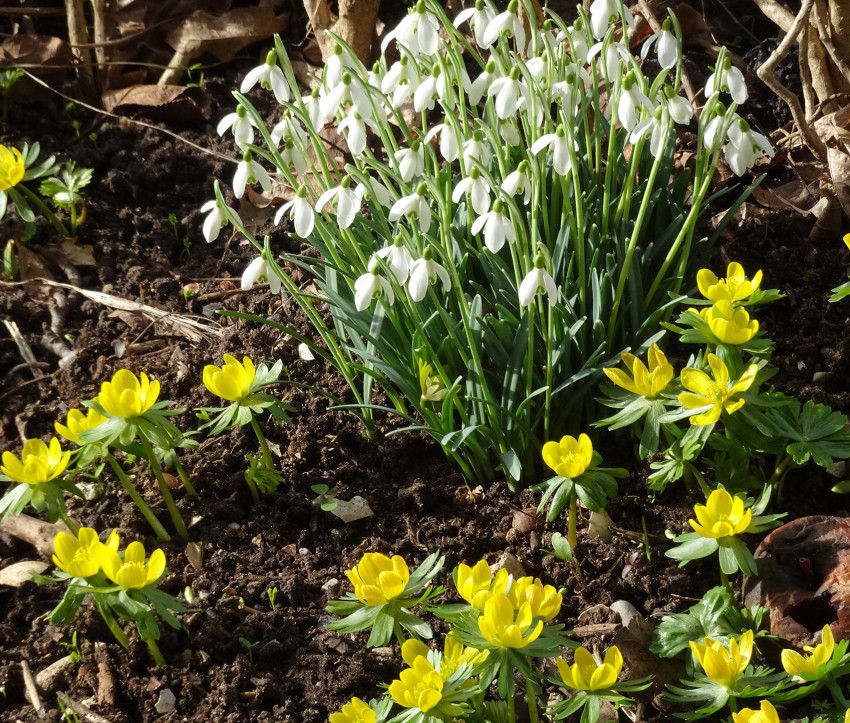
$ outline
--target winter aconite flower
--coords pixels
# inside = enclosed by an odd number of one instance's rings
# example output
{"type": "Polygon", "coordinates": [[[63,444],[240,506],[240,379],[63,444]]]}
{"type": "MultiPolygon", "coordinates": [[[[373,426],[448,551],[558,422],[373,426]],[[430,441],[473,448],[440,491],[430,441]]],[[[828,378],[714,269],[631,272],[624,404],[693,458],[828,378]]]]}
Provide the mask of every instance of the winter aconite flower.
{"type": "Polygon", "coordinates": [[[685,408],[706,410],[689,418],[692,425],[701,426],[715,423],[724,411],[728,414],[732,414],[744,405],[744,399],[740,398],[741,394],[751,387],[759,368],[754,363],[748,367],[738,381],[730,385],[729,371],[724,362],[714,354],[709,353],[706,357],[712,372],[713,379],[703,371],[695,368],[687,367],[681,373],[682,386],[687,390],[678,396],[679,401],[685,408]]]}
{"type": "Polygon", "coordinates": [[[356,597],[363,603],[367,605],[383,605],[402,594],[410,578],[409,568],[401,556],[396,555],[391,558],[381,553],[365,553],[359,564],[345,573],[354,587],[356,597]]]}
{"type": "Polygon", "coordinates": [[[485,560],[481,560],[472,567],[462,563],[458,566],[456,574],[456,585],[459,595],[474,608],[482,611],[490,593],[492,574],[489,566],[485,560]]]}
{"type": "Polygon", "coordinates": [[[543,630],[543,620],[534,617],[532,608],[529,603],[523,603],[517,610],[505,594],[492,594],[485,603],[483,613],[478,619],[479,630],[484,638],[491,644],[498,647],[515,648],[522,648],[537,639],[543,630]]]}
{"type": "Polygon", "coordinates": [[[59,435],[70,441],[80,445],[84,444],[84,440],[80,436],[81,433],[97,427],[108,418],[101,414],[96,409],[88,408],[85,414],[80,409],[72,409],[68,411],[67,418],[67,425],[63,425],[58,422],[54,423],[55,429],[59,435]]]}
{"type": "Polygon", "coordinates": [[[727,688],[731,688],[742,673],[746,670],[753,652],[753,630],[748,630],[741,635],[740,640],[730,639],[728,651],[721,642],[708,637],[704,638],[704,643],[690,642],[690,648],[709,679],[727,688]]]}
{"type": "Polygon", "coordinates": [[[250,358],[245,356],[241,363],[231,355],[223,354],[224,364],[220,367],[213,365],[205,365],[203,372],[203,383],[210,392],[226,400],[238,402],[243,400],[251,394],[256,374],[255,366],[250,358]]]}
{"type": "Polygon", "coordinates": [[[101,542],[96,531],[92,528],[82,527],[76,537],[65,532],[58,533],[54,540],[55,553],[52,559],[57,566],[69,575],[76,578],[87,578],[97,574],[101,570],[106,548],[118,551],[119,539],[117,533],[113,531],[105,543],[101,542]]]}
{"type": "Polygon", "coordinates": [[[35,485],[50,481],[60,475],[66,468],[70,460],[70,452],[63,453],[58,439],[53,437],[48,445],[39,439],[30,439],[25,442],[19,459],[9,451],[3,453],[0,471],[14,481],[20,483],[35,485]]]}
{"type": "Polygon", "coordinates": [[[345,705],[340,712],[332,713],[329,718],[329,723],[376,723],[376,713],[364,701],[357,697],[353,697],[350,703],[345,705]]]}
{"type": "Polygon", "coordinates": [[[823,672],[821,667],[832,659],[835,647],[834,638],[830,627],[827,623],[822,630],[821,643],[814,647],[807,646],[803,648],[809,655],[802,655],[790,649],[784,649],[781,654],[781,660],[783,667],[788,674],[798,681],[810,681],[818,679],[823,672]]]}
{"type": "Polygon", "coordinates": [[[571,667],[561,657],[556,660],[557,667],[563,681],[569,688],[580,691],[596,691],[610,689],[617,681],[623,666],[623,658],[617,646],[612,646],[607,649],[602,665],[598,665],[589,651],[583,647],[579,647],[574,654],[574,663],[571,667]]]}
{"type": "Polygon", "coordinates": [[[718,539],[746,532],[752,521],[752,511],[744,508],[744,500],[737,496],[733,496],[726,490],[716,489],[709,495],[706,505],[696,505],[694,509],[697,520],[689,520],[689,524],[701,537],[718,539]]]}
{"type": "Polygon", "coordinates": [[[5,191],[17,185],[23,178],[25,171],[25,165],[21,152],[16,148],[8,148],[4,145],[0,145],[0,192],[5,191]]]}
{"type": "Polygon", "coordinates": [[[553,585],[545,585],[538,579],[530,576],[526,576],[515,580],[507,592],[508,598],[516,609],[520,609],[524,605],[529,605],[533,618],[541,618],[547,622],[557,616],[561,609],[562,597],[553,585]]]}
{"type": "Polygon", "coordinates": [[[760,701],[760,709],[756,710],[748,708],[745,708],[738,712],[732,712],[733,723],[781,723],[778,714],[774,706],[767,700],[760,701]]]}
{"type": "Polygon", "coordinates": [[[118,553],[116,548],[105,546],[103,553],[102,567],[108,578],[118,585],[126,589],[140,589],[156,582],[162,575],[165,570],[166,561],[164,552],[160,549],[155,550],[145,563],[145,550],[142,543],[135,541],[130,543],[126,549],[122,560],[118,553]]]}
{"type": "MultiPolygon", "coordinates": [[[[406,708],[417,708],[424,713],[436,707],[441,702],[444,680],[425,656],[420,655],[412,659],[410,667],[401,671],[399,678],[389,685],[388,691],[395,702],[406,708]]],[[[403,656],[405,651],[402,645],[403,656]]]]}
{"type": "Polygon", "coordinates": [[[632,354],[622,353],[622,359],[632,377],[621,370],[605,368],[604,373],[616,385],[628,391],[651,399],[656,397],[667,387],[674,375],[673,366],[668,362],[666,357],[657,344],[653,344],[648,351],[648,366],[632,354]]]}
{"type": "Polygon", "coordinates": [[[757,271],[752,278],[748,279],[740,263],[732,262],[728,265],[726,277],[721,279],[708,269],[700,269],[697,275],[697,283],[700,293],[706,298],[714,302],[725,300],[735,303],[746,300],[758,289],[762,279],[762,270],[757,271]]]}
{"type": "Polygon", "coordinates": [[[110,381],[102,383],[100,393],[94,400],[109,416],[127,419],[137,417],[143,414],[153,406],[159,396],[160,384],[157,380],[150,380],[143,371],[138,379],[129,369],[121,369],[115,373],[110,381]]]}
{"type": "Polygon", "coordinates": [[[700,311],[700,316],[705,320],[715,337],[724,344],[735,345],[743,344],[751,340],[757,332],[759,327],[758,321],[750,318],[749,314],[744,308],[735,308],[731,301],[723,299],[716,302],[713,306],[705,308],[700,311]]]}
{"type": "Polygon", "coordinates": [[[550,441],[544,444],[542,452],[544,461],[559,475],[566,478],[575,478],[579,476],[590,466],[593,453],[592,443],[587,435],[582,432],[577,439],[569,435],[564,436],[559,442],[550,441]]]}

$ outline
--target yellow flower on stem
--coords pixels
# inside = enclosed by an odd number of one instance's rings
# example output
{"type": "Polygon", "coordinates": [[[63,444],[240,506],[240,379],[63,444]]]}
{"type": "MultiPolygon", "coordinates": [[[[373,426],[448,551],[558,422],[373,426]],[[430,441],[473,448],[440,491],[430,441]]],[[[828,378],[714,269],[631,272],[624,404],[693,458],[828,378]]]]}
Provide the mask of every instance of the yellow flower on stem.
{"type": "Polygon", "coordinates": [[[24,161],[21,152],[15,148],[8,148],[0,144],[0,192],[8,190],[18,184],[23,178],[25,171],[24,161]]]}
{"type": "Polygon", "coordinates": [[[520,609],[525,604],[529,604],[533,618],[541,618],[547,622],[551,620],[560,612],[562,597],[552,585],[543,585],[541,580],[527,576],[515,580],[508,593],[508,598],[516,610],[520,609]]]}
{"type": "Polygon", "coordinates": [[[472,668],[474,668],[485,660],[489,655],[489,651],[480,651],[474,648],[465,646],[450,632],[446,637],[444,643],[444,651],[440,666],[440,674],[444,681],[449,679],[463,664],[467,664],[472,668]]]}
{"type": "Polygon", "coordinates": [[[117,532],[113,530],[105,543],[100,542],[96,531],[92,528],[82,527],[79,531],[77,537],[64,532],[58,533],[54,540],[55,553],[52,558],[57,567],[73,577],[86,578],[97,574],[101,569],[106,547],[116,551],[119,545],[119,540],[117,532]]]}
{"type": "Polygon", "coordinates": [[[156,402],[160,389],[160,383],[156,380],[150,381],[145,373],[141,373],[139,379],[128,369],[121,369],[115,373],[110,381],[102,383],[100,394],[94,399],[109,416],[128,419],[142,415],[156,402]]]}
{"type": "Polygon", "coordinates": [[[155,550],[146,563],[144,546],[138,540],[129,544],[124,553],[123,562],[115,548],[105,547],[102,565],[103,569],[109,579],[125,589],[139,589],[156,582],[165,570],[166,560],[164,552],[160,549],[155,550]]]}
{"type": "Polygon", "coordinates": [[[381,553],[365,553],[359,564],[345,573],[354,587],[356,597],[363,603],[370,606],[387,604],[391,600],[400,596],[403,592],[410,578],[409,568],[401,556],[396,555],[391,558],[381,553]]]}
{"type": "Polygon", "coordinates": [[[329,719],[329,723],[376,723],[376,713],[361,699],[354,697],[349,704],[344,705],[341,712],[337,712],[330,715],[329,719]]]}
{"type": "Polygon", "coordinates": [[[574,665],[570,666],[561,658],[556,659],[556,664],[562,679],[567,686],[577,691],[594,691],[610,689],[617,681],[623,666],[623,660],[622,655],[616,646],[612,646],[607,649],[602,665],[598,665],[589,651],[583,647],[579,647],[574,654],[574,665]]]}
{"type": "Polygon", "coordinates": [[[481,560],[472,567],[462,563],[457,567],[457,579],[456,586],[461,597],[465,600],[475,609],[482,610],[490,593],[492,578],[490,568],[485,560],[481,560]]]}
{"type": "Polygon", "coordinates": [[[728,414],[732,414],[744,405],[744,400],[737,396],[751,387],[759,368],[754,364],[749,366],[739,380],[730,386],[729,372],[724,362],[714,354],[708,353],[707,358],[714,379],[703,371],[695,368],[688,367],[682,370],[681,381],[684,388],[689,391],[679,394],[678,400],[685,408],[696,409],[711,406],[707,411],[690,417],[691,424],[699,426],[715,423],[724,411],[728,414]]]}
{"type": "Polygon", "coordinates": [[[748,708],[745,708],[738,712],[732,712],[733,723],[781,723],[777,711],[773,705],[767,700],[762,700],[760,704],[760,709],[756,710],[748,708]]]}
{"type": "Polygon", "coordinates": [[[730,300],[721,299],[712,306],[700,310],[700,316],[706,321],[715,337],[724,344],[735,345],[743,344],[751,340],[758,331],[759,325],[758,320],[752,319],[744,308],[735,308],[730,300]]]}
{"type": "Polygon", "coordinates": [[[648,366],[632,354],[622,353],[622,359],[632,377],[621,370],[606,368],[602,370],[614,384],[632,393],[650,398],[655,398],[665,389],[674,376],[673,366],[668,362],[666,357],[657,344],[653,344],[648,351],[648,366]]]}
{"type": "Polygon", "coordinates": [[[512,648],[522,648],[537,639],[543,630],[543,621],[538,618],[536,624],[530,603],[523,603],[519,609],[515,609],[508,597],[502,594],[492,594],[484,606],[483,614],[478,618],[479,629],[484,638],[494,646],[512,648]]]}
{"type": "Polygon", "coordinates": [[[689,524],[701,537],[718,539],[739,534],[746,532],[752,521],[752,509],[744,509],[744,502],[739,496],[732,496],[727,490],[717,489],[710,494],[705,505],[696,505],[694,509],[697,520],[689,519],[689,524]]]}
{"type": "Polygon", "coordinates": [[[724,647],[722,643],[706,636],[703,643],[690,642],[690,648],[709,679],[727,688],[731,688],[737,679],[746,669],[751,659],[753,648],[753,630],[748,630],[741,636],[740,641],[731,638],[729,650],[724,647]]]}
{"type": "Polygon", "coordinates": [[[543,461],[559,475],[566,478],[575,478],[582,474],[590,465],[593,453],[592,443],[587,435],[582,432],[577,439],[568,435],[564,436],[559,442],[550,441],[545,443],[542,450],[543,461]]]}
{"type": "Polygon", "coordinates": [[[98,426],[108,418],[101,414],[96,409],[89,408],[85,414],[80,409],[70,409],[67,415],[67,425],[63,425],[57,422],[54,425],[56,432],[66,439],[79,445],[84,444],[84,440],[81,439],[80,434],[98,426]]]}
{"type": "Polygon", "coordinates": [[[442,698],[442,693],[444,682],[443,677],[434,668],[425,655],[415,653],[421,652],[418,647],[407,645],[412,642],[417,643],[419,641],[407,641],[402,646],[402,656],[411,666],[401,671],[399,678],[391,683],[388,689],[391,696],[398,704],[406,708],[417,708],[423,712],[427,712],[439,704],[442,698]]]}
{"type": "Polygon", "coordinates": [[[418,362],[419,370],[419,378],[421,391],[420,406],[428,402],[438,402],[443,400],[448,394],[445,384],[439,375],[432,375],[433,369],[431,365],[420,359],[418,362]]]}
{"type": "Polygon", "coordinates": [[[203,372],[203,382],[209,391],[225,400],[239,402],[243,400],[251,394],[256,374],[255,365],[246,355],[241,363],[229,354],[223,354],[224,363],[222,367],[211,365],[205,365],[203,372]]]}
{"type": "Polygon", "coordinates": [[[804,656],[790,649],[782,650],[781,659],[783,667],[788,674],[798,680],[812,681],[818,678],[818,669],[832,658],[834,649],[834,637],[828,624],[823,627],[821,641],[816,647],[804,646],[804,650],[809,654],[804,656]]]}
{"type": "Polygon", "coordinates": [[[0,471],[15,482],[35,485],[50,481],[58,476],[66,469],[70,459],[70,452],[63,453],[58,439],[54,437],[50,441],[49,446],[39,439],[30,439],[26,441],[23,447],[20,460],[10,452],[3,452],[0,471]]]}
{"type": "Polygon", "coordinates": [[[751,280],[747,278],[742,266],[736,262],[732,262],[728,265],[726,278],[720,279],[708,269],[701,269],[697,274],[697,283],[700,293],[706,298],[715,302],[723,300],[731,302],[741,301],[749,298],[758,288],[762,279],[762,270],[757,271],[751,280]]]}

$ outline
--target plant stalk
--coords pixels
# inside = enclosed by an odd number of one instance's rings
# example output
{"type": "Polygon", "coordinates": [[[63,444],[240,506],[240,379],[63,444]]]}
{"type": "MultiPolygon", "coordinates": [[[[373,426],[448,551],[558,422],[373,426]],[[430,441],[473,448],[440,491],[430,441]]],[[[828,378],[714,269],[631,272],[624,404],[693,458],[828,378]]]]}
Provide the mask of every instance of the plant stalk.
{"type": "Polygon", "coordinates": [[[107,452],[106,458],[120,482],[155,533],[158,541],[162,542],[166,542],[170,540],[170,536],[156,517],[151,509],[143,499],[131,481],[112,454],[111,452],[107,452]]]}
{"type": "Polygon", "coordinates": [[[139,439],[156,478],[160,493],[164,499],[176,531],[179,537],[188,538],[188,531],[168,486],[165,480],[161,466],[149,442],[143,435],[139,435],[139,439]]]}
{"type": "Polygon", "coordinates": [[[37,206],[46,219],[52,224],[58,233],[65,237],[69,237],[70,235],[67,229],[54,213],[50,210],[40,197],[23,184],[19,184],[15,190],[23,191],[32,203],[37,206]]]}

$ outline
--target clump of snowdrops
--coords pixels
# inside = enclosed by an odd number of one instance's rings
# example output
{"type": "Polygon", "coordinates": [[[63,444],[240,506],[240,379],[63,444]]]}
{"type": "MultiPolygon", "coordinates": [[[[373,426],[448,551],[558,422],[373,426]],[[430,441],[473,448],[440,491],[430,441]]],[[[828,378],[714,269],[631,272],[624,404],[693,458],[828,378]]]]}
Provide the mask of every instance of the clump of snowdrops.
{"type": "Polygon", "coordinates": [[[721,153],[739,175],[771,147],[734,112],[747,93],[741,77],[721,52],[697,126],[699,141],[693,175],[684,172],[671,182],[677,125],[692,123],[692,105],[679,93],[681,69],[680,31],[673,15],[643,47],[644,56],[654,47],[663,70],[649,79],[629,49],[633,17],[618,0],[598,0],[570,26],[551,12],[540,25],[528,7],[531,31],[526,33],[517,0],[502,13],[483,0],[451,21],[436,2],[421,0],[384,40],[380,60],[368,70],[341,39],[312,91],[301,96],[280,38],[262,66],[250,71],[236,96],[238,107],[219,124],[219,133],[232,133],[242,156],[232,182],[233,196],[241,198],[250,183],[269,191],[272,173],[291,187],[294,197],[278,208],[275,224],[292,218],[294,234],[319,251],[322,258],[280,253],[279,243],[253,237],[215,184],[216,197],[205,205],[204,235],[211,242],[230,223],[254,243],[259,253],[243,275],[243,288],[265,279],[274,293],[283,288],[295,297],[324,343],[311,347],[341,371],[356,399],[351,408],[373,430],[373,388],[382,389],[395,413],[436,438],[470,481],[489,481],[501,467],[513,490],[539,475],[542,444],[593,421],[592,380],[625,349],[642,350],[656,340],[672,294],[677,295],[694,246],[694,229],[721,153]],[[274,93],[282,114],[272,128],[244,94],[258,83],[274,93]],[[315,278],[319,296],[303,292],[280,266],[284,261],[307,269],[315,278]],[[336,121],[349,149],[342,158],[317,133],[329,121],[336,121]],[[327,301],[333,321],[326,322],[317,307],[327,301]]]}

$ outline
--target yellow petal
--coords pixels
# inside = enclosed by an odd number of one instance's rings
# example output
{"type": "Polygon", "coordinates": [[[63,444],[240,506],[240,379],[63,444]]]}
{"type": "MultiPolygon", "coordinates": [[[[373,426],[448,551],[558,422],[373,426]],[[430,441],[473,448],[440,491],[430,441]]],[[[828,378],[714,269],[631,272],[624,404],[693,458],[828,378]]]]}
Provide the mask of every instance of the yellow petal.
{"type": "MultiPolygon", "coordinates": [[[[705,398],[713,387],[712,379],[703,371],[695,368],[687,367],[682,370],[680,377],[683,387],[691,392],[701,395],[705,398]]],[[[700,405],[708,403],[707,400],[700,405]]]]}
{"type": "Polygon", "coordinates": [[[154,583],[158,580],[165,570],[166,564],[166,558],[164,552],[160,549],[156,549],[150,556],[147,566],[147,573],[145,583],[145,585],[154,583]]]}

